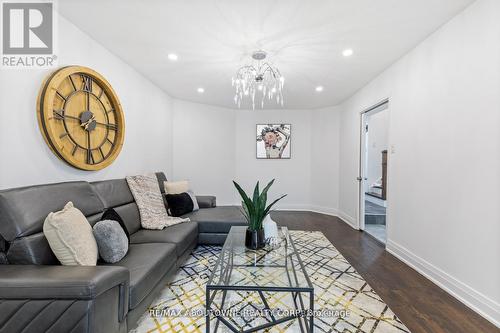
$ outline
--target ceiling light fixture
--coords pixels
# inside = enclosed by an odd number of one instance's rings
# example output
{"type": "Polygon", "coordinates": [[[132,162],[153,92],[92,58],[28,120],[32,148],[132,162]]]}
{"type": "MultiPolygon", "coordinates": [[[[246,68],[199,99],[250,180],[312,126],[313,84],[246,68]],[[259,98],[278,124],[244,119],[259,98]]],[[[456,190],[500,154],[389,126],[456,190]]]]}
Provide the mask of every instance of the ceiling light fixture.
{"type": "Polygon", "coordinates": [[[167,56],[169,60],[173,61],[177,61],[178,59],[178,55],[173,53],[169,53],[171,54],[167,54],[169,55],[167,56]]]}
{"type": "Polygon", "coordinates": [[[284,78],[278,69],[267,62],[263,61],[268,57],[266,52],[260,50],[252,53],[253,63],[239,68],[236,74],[232,79],[232,86],[236,89],[234,98],[235,104],[241,107],[241,102],[245,96],[250,96],[252,103],[252,108],[255,109],[255,101],[256,95],[260,95],[261,101],[261,108],[264,108],[264,99],[275,100],[277,104],[283,106],[283,94],[284,78]]]}
{"type": "Polygon", "coordinates": [[[197,92],[201,94],[202,92],[203,94],[205,90],[203,89],[205,88],[200,87],[198,89],[197,87],[197,92]]]}
{"type": "Polygon", "coordinates": [[[353,55],[354,51],[351,49],[345,49],[342,53],[344,57],[349,57],[353,55]]]}
{"type": "Polygon", "coordinates": [[[324,89],[324,87],[322,86],[318,86],[315,88],[316,92],[322,92],[324,89]]]}

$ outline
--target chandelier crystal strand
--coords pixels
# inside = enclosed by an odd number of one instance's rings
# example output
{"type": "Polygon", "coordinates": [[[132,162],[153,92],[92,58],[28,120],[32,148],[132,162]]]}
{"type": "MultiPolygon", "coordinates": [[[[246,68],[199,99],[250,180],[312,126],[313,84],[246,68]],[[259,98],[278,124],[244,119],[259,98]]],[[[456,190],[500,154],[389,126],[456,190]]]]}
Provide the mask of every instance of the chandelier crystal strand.
{"type": "Polygon", "coordinates": [[[284,105],[283,93],[284,83],[284,79],[280,72],[277,68],[266,62],[262,63],[262,62],[266,57],[266,53],[263,51],[258,51],[253,53],[252,58],[257,61],[257,65],[246,65],[240,68],[232,79],[232,86],[235,87],[235,93],[234,100],[239,109],[242,101],[245,97],[250,97],[252,104],[252,108],[255,109],[255,104],[256,98],[260,98],[260,104],[263,109],[266,96],[269,101],[276,100],[277,105],[284,105]]]}

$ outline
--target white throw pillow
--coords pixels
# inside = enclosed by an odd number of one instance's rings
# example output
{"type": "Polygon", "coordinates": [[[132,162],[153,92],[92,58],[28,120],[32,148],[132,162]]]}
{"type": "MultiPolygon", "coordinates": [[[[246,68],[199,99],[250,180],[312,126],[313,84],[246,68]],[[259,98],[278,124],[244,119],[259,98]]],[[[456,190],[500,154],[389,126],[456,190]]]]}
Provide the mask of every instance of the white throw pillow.
{"type": "Polygon", "coordinates": [[[190,190],[189,181],[185,180],[181,181],[165,181],[164,184],[165,192],[168,194],[178,194],[182,193],[187,192],[190,190]]]}
{"type": "Polygon", "coordinates": [[[53,252],[62,265],[72,265],[95,266],[98,258],[98,250],[96,241],[94,237],[92,228],[86,218],[81,211],[74,207],[72,202],[68,202],[62,210],[57,212],[51,212],[45,220],[43,227],[43,231],[53,252]]]}

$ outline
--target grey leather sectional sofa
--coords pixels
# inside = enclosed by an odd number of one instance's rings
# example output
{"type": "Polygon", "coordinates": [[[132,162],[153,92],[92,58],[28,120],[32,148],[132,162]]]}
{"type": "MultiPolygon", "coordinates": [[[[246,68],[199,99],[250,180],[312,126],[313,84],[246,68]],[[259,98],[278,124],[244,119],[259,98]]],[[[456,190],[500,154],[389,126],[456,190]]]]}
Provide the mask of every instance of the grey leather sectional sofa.
{"type": "MultiPolygon", "coordinates": [[[[90,183],[82,181],[34,186],[0,191],[0,264],[0,332],[125,332],[132,329],[155,297],[198,244],[222,244],[232,225],[245,225],[245,221],[238,208],[233,206],[216,207],[215,198],[209,196],[197,197],[201,210],[186,215],[191,221],[159,230],[146,230],[141,228],[139,210],[124,178],[90,183]],[[86,215],[92,225],[99,221],[104,210],[111,207],[121,216],[130,234],[129,253],[117,264],[99,264],[94,267],[72,266],[62,266],[52,252],[42,232],[43,223],[48,213],[62,209],[69,200],[86,215]]],[[[163,181],[167,179],[163,173],[156,173],[163,192],[163,181]]]]}

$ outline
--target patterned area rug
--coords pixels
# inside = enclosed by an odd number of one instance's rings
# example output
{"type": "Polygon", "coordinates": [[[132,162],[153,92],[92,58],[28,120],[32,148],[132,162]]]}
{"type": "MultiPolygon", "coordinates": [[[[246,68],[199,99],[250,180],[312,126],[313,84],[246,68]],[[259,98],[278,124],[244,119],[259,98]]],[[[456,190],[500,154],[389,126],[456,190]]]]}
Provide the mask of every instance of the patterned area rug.
{"type": "MultiPolygon", "coordinates": [[[[314,332],[399,333],[410,332],[394,314],[384,302],[321,232],[290,231],[314,287],[315,310],[324,310],[325,315],[314,318],[314,332]]],[[[217,260],[221,247],[215,246],[199,246],[171,282],[151,305],[150,311],[143,315],[135,332],[139,333],[148,332],[163,333],[186,332],[205,332],[204,306],[205,302],[205,285],[217,260]]],[[[242,292],[233,292],[229,299],[233,306],[243,309],[248,307],[263,308],[261,300],[256,293],[242,292]]],[[[272,309],[279,308],[283,310],[293,309],[293,302],[290,294],[282,293],[265,293],[272,309]]],[[[291,333],[300,332],[299,321],[295,319],[266,330],[266,332],[282,332],[291,333]]],[[[230,319],[233,324],[243,329],[248,329],[257,324],[262,324],[265,318],[243,318],[239,317],[230,319]]],[[[228,328],[221,324],[216,332],[229,332],[228,328]]]]}

